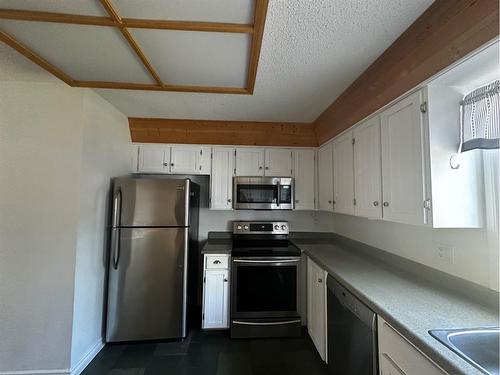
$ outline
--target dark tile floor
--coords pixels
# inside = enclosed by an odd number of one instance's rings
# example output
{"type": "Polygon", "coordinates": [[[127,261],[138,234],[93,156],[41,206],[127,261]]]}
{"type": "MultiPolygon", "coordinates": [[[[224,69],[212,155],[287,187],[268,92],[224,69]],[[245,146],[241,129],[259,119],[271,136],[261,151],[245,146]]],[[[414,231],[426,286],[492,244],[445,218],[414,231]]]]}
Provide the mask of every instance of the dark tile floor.
{"type": "Polygon", "coordinates": [[[109,345],[104,348],[85,370],[81,375],[189,375],[193,374],[200,375],[321,375],[326,374],[326,366],[321,359],[308,335],[298,338],[268,339],[246,339],[230,340],[229,331],[193,331],[184,342],[167,342],[120,344],[109,345]]]}

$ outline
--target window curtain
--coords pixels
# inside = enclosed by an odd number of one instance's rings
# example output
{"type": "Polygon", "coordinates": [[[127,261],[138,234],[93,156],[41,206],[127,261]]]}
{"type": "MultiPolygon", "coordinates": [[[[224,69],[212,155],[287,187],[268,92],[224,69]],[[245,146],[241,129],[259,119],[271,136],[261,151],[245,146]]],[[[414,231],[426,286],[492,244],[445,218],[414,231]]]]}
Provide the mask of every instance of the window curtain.
{"type": "Polygon", "coordinates": [[[500,79],[494,82],[479,88],[466,95],[461,103],[461,146],[459,152],[467,151],[475,149],[496,149],[500,148],[500,79]]]}

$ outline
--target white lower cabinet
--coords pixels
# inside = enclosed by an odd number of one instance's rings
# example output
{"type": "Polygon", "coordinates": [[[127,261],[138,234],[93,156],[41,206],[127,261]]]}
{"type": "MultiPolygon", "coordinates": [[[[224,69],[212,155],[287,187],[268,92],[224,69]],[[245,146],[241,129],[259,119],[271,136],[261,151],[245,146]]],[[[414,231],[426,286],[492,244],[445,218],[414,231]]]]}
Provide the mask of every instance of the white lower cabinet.
{"type": "Polygon", "coordinates": [[[229,328],[229,255],[225,254],[205,254],[204,259],[203,297],[202,329],[222,329],[229,328]]]}
{"type": "Polygon", "coordinates": [[[321,357],[325,361],[327,361],[327,325],[326,320],[327,316],[326,311],[326,287],[327,273],[313,261],[308,256],[307,261],[307,322],[308,332],[313,342],[321,357]]]}
{"type": "Polygon", "coordinates": [[[378,320],[378,335],[379,357],[379,368],[380,375],[446,375],[446,373],[429,359],[383,319],[379,315],[378,320]]]}

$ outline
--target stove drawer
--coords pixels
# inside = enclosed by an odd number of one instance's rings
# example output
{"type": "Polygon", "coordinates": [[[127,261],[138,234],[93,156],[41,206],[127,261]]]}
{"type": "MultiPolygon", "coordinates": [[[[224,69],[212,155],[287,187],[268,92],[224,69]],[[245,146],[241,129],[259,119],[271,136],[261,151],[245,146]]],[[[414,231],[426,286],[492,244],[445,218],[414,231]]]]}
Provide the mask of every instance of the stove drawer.
{"type": "Polygon", "coordinates": [[[205,258],[205,269],[228,269],[229,267],[229,255],[219,254],[215,254],[217,255],[206,255],[205,258]]]}

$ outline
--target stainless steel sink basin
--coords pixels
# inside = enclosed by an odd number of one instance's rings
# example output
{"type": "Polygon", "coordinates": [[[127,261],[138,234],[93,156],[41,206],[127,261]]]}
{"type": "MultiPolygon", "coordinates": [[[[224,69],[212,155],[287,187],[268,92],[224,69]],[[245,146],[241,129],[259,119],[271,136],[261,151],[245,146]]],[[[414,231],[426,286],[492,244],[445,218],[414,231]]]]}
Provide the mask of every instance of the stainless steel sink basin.
{"type": "Polygon", "coordinates": [[[435,338],[484,373],[491,375],[499,375],[499,341],[500,327],[490,327],[488,328],[460,329],[447,329],[430,330],[429,333],[435,338]]]}

